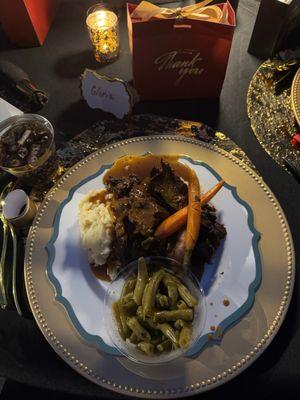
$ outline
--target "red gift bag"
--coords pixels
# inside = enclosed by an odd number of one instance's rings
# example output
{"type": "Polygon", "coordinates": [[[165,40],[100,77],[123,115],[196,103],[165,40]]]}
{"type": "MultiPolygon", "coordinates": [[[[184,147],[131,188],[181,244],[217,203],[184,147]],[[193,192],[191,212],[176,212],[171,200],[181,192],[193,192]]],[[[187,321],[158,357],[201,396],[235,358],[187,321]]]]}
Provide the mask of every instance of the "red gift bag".
{"type": "Polygon", "coordinates": [[[235,24],[235,14],[229,2],[224,3],[213,6],[206,6],[211,1],[207,0],[192,6],[174,10],[158,7],[143,1],[140,5],[127,3],[127,16],[130,46],[132,54],[133,73],[134,85],[142,100],[159,99],[175,99],[209,97],[218,97],[221,91],[228,61],[235,24]],[[221,17],[217,19],[215,12],[221,17]]]}
{"type": "Polygon", "coordinates": [[[51,25],[58,7],[60,0],[0,0],[0,22],[3,28],[11,42],[17,45],[26,47],[37,46],[43,44],[51,25]]]}

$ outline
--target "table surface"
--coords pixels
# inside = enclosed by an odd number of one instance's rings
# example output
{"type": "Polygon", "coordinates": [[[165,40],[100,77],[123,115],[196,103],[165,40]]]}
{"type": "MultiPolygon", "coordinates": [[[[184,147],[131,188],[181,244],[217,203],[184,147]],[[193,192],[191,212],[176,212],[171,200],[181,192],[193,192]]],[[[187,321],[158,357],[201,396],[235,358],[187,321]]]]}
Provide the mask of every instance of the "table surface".
{"type": "MultiPolygon", "coordinates": [[[[84,23],[86,9],[95,1],[87,0],[63,0],[51,29],[43,46],[36,48],[18,49],[9,44],[4,35],[0,33],[0,57],[16,63],[25,69],[35,82],[50,94],[49,102],[40,113],[50,120],[57,130],[63,131],[65,141],[89,126],[94,122],[106,117],[99,111],[91,110],[82,99],[79,87],[79,78],[85,67],[95,69],[101,73],[122,78],[129,81],[132,79],[125,16],[123,15],[121,26],[121,53],[119,59],[113,64],[101,67],[94,61],[84,23]]],[[[297,251],[297,239],[300,234],[300,188],[298,183],[282,169],[263,151],[252,132],[246,113],[246,94],[250,79],[261,61],[246,53],[259,4],[259,0],[240,0],[237,17],[237,24],[224,86],[219,100],[207,100],[148,102],[136,105],[135,113],[149,112],[179,118],[201,121],[227,134],[247,153],[266,183],[271,189],[281,204],[289,222],[297,251]]],[[[0,315],[0,375],[24,383],[42,388],[48,388],[88,397],[123,398],[91,383],[77,374],[58,357],[43,337],[34,321],[20,318],[14,311],[2,311],[0,315]]],[[[297,273],[293,298],[286,318],[275,339],[259,359],[237,378],[223,386],[200,396],[207,399],[217,395],[226,396],[238,393],[241,398],[248,398],[259,395],[263,398],[271,398],[274,392],[284,394],[286,398],[296,398],[300,391],[300,312],[298,292],[299,288],[299,274],[297,273]]]]}

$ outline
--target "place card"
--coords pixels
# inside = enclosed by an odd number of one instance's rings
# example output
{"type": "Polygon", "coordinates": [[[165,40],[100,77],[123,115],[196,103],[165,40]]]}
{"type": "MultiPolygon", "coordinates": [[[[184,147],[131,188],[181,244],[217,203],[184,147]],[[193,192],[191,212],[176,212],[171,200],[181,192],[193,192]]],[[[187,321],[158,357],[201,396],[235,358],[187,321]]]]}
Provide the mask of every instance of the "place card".
{"type": "Polygon", "coordinates": [[[101,75],[94,71],[86,68],[81,78],[81,89],[83,98],[84,98],[89,106],[94,109],[101,109],[102,111],[109,112],[116,116],[117,118],[121,119],[132,113],[133,106],[138,102],[138,96],[134,88],[132,87],[126,82],[118,78],[113,78],[101,75]]]}

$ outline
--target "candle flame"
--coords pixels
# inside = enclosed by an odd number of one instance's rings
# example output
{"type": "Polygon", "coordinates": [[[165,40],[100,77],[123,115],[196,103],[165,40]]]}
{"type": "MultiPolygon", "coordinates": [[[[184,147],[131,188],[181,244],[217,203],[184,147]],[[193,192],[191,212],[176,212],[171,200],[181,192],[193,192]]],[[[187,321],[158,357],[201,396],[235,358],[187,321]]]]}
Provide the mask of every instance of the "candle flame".
{"type": "Polygon", "coordinates": [[[107,13],[104,11],[99,11],[98,13],[97,11],[97,16],[96,23],[99,28],[104,26],[106,22],[107,18],[107,13]]]}

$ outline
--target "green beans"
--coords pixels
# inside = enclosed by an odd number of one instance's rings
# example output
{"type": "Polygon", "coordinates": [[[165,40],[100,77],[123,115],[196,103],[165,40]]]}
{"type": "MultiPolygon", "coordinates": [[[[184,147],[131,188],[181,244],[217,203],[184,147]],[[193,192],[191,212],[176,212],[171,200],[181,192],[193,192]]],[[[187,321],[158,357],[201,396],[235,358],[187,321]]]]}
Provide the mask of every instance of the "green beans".
{"type": "Polygon", "coordinates": [[[131,334],[128,339],[132,344],[136,344],[139,343],[139,339],[136,335],[135,333],[131,333],[131,334]]]}
{"type": "Polygon", "coordinates": [[[147,293],[149,292],[149,282],[148,282],[145,287],[144,293],[142,299],[142,312],[143,318],[144,320],[146,316],[145,312],[145,308],[146,298],[148,295],[147,293]]]}
{"type": "Polygon", "coordinates": [[[136,311],[136,315],[139,320],[144,320],[144,316],[142,306],[138,306],[136,311]]]}
{"type": "Polygon", "coordinates": [[[153,355],[154,351],[154,345],[152,343],[146,342],[139,342],[137,345],[137,346],[140,350],[148,355],[153,355]]]}
{"type": "Polygon", "coordinates": [[[145,316],[151,316],[153,311],[153,309],[155,302],[155,298],[158,287],[164,275],[164,270],[161,269],[156,272],[153,275],[150,279],[146,287],[145,294],[143,297],[143,311],[145,316]]]}
{"type": "Polygon", "coordinates": [[[172,342],[168,339],[165,340],[156,346],[156,347],[159,352],[170,351],[172,348],[172,342]]]}
{"type": "Polygon", "coordinates": [[[125,303],[121,303],[123,308],[127,310],[136,310],[137,308],[137,306],[133,299],[125,303]]]}
{"type": "Polygon", "coordinates": [[[125,337],[129,337],[130,335],[130,329],[129,329],[126,321],[127,319],[127,315],[126,310],[125,310],[120,302],[121,301],[117,302],[117,303],[119,314],[120,319],[125,337]]]}
{"type": "Polygon", "coordinates": [[[151,318],[147,317],[142,320],[142,325],[146,327],[150,332],[154,332],[158,330],[157,326],[151,318]]]}
{"type": "Polygon", "coordinates": [[[153,316],[154,322],[174,321],[176,321],[179,319],[186,321],[192,321],[193,319],[193,310],[191,309],[184,309],[180,310],[167,310],[156,312],[154,314],[154,318],[153,316]]]}
{"type": "Polygon", "coordinates": [[[180,309],[187,309],[188,307],[186,303],[182,300],[182,299],[178,301],[177,304],[177,308],[180,309]]]}
{"type": "Polygon", "coordinates": [[[156,296],[156,305],[161,308],[168,308],[169,304],[169,300],[167,296],[160,293],[157,293],[156,296]]]}
{"type": "Polygon", "coordinates": [[[144,319],[144,323],[149,327],[149,329],[155,330],[153,331],[158,330],[157,324],[154,322],[152,318],[147,317],[144,319]]]}
{"type": "Polygon", "coordinates": [[[146,284],[147,284],[148,278],[148,272],[146,263],[144,258],[140,258],[138,261],[138,273],[135,287],[133,295],[133,299],[137,305],[141,305],[142,303],[142,299],[146,284]]]}
{"type": "Polygon", "coordinates": [[[163,338],[161,334],[160,336],[156,336],[151,339],[151,343],[155,346],[156,346],[163,342],[163,338]]]}
{"type": "Polygon", "coordinates": [[[149,333],[138,321],[136,317],[129,317],[131,318],[127,318],[127,325],[138,338],[143,341],[150,341],[151,339],[151,337],[149,333]]]}
{"type": "Polygon", "coordinates": [[[134,290],[136,284],[136,280],[135,278],[131,278],[127,280],[124,285],[121,294],[121,299],[126,295],[134,290]]]}
{"type": "Polygon", "coordinates": [[[133,301],[133,292],[130,292],[126,294],[122,297],[121,297],[120,301],[122,305],[123,305],[131,301],[132,299],[133,301]]]}
{"type": "Polygon", "coordinates": [[[133,299],[133,292],[129,292],[120,299],[120,304],[122,305],[123,309],[129,310],[130,309],[137,308],[137,306],[134,300],[133,299]]]}
{"type": "Polygon", "coordinates": [[[194,297],[186,287],[185,285],[181,284],[178,285],[178,290],[181,297],[189,307],[194,307],[198,304],[198,300],[194,297]]]}
{"type": "Polygon", "coordinates": [[[186,322],[180,319],[179,319],[175,321],[174,326],[176,330],[179,330],[186,326],[187,324],[186,322]]]}
{"type": "Polygon", "coordinates": [[[141,257],[138,261],[138,266],[137,277],[130,277],[124,284],[119,301],[115,302],[112,307],[113,315],[116,321],[117,327],[121,337],[129,344],[134,346],[146,355],[151,356],[165,352],[171,351],[179,347],[184,349],[188,347],[192,337],[192,324],[194,317],[195,310],[194,309],[198,302],[183,282],[174,275],[165,270],[163,266],[150,269],[145,260],[141,257]]]}
{"type": "Polygon", "coordinates": [[[172,307],[173,309],[176,305],[178,297],[178,293],[177,284],[172,280],[168,274],[165,274],[164,278],[163,279],[163,283],[167,290],[168,294],[169,301],[171,309],[172,307]]]}
{"type": "Polygon", "coordinates": [[[191,338],[192,332],[192,328],[189,326],[184,326],[181,330],[179,336],[179,345],[181,348],[185,348],[189,345],[191,338]]]}
{"type": "Polygon", "coordinates": [[[171,326],[172,325],[170,325],[166,323],[161,323],[163,324],[158,324],[158,327],[167,338],[171,340],[172,344],[173,343],[176,347],[178,343],[177,337],[175,332],[171,326]]]}
{"type": "Polygon", "coordinates": [[[187,288],[178,278],[173,275],[170,275],[168,272],[168,278],[174,281],[177,285],[178,291],[180,296],[185,302],[189,307],[194,307],[198,304],[198,300],[193,296],[187,288]]]}

